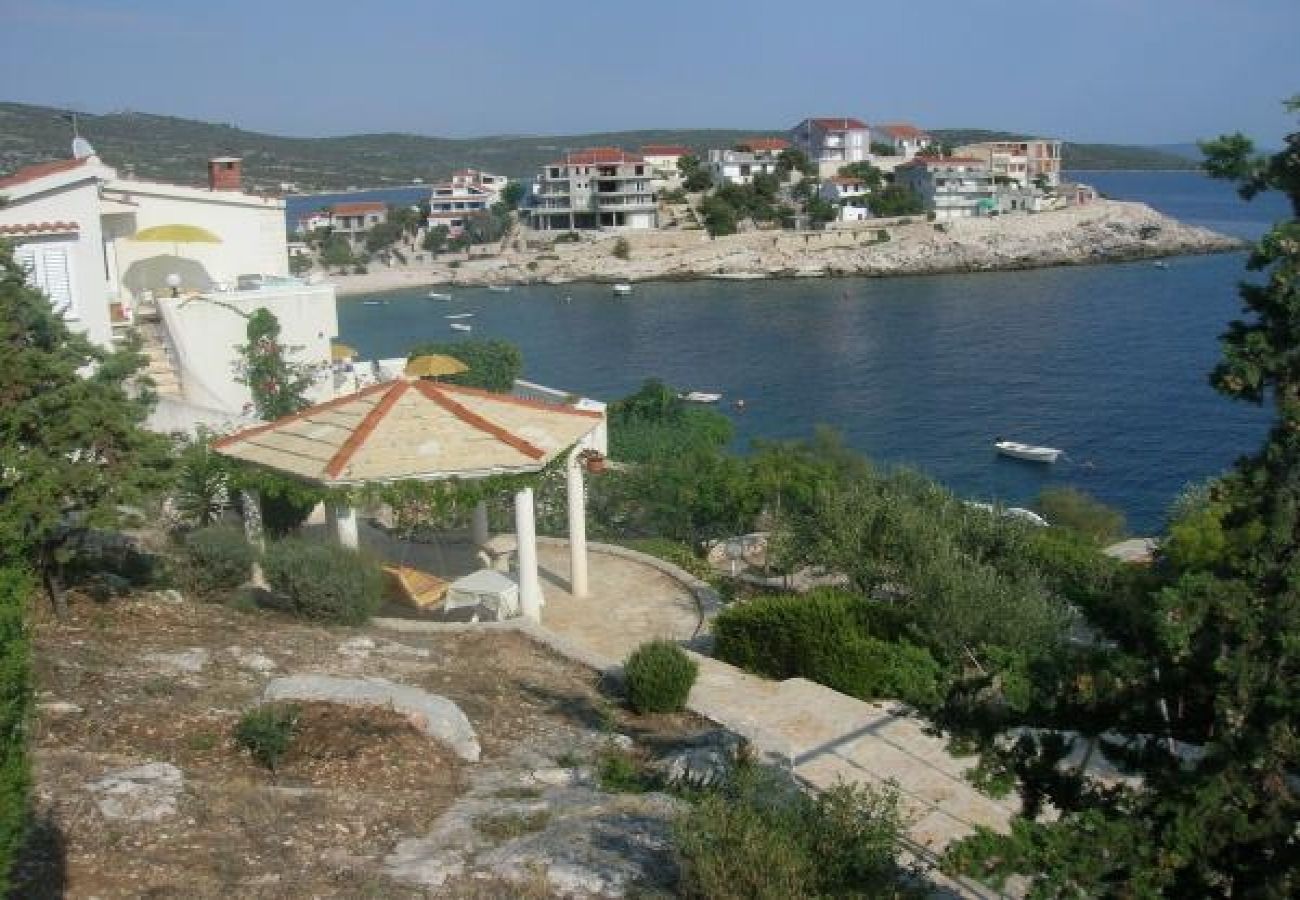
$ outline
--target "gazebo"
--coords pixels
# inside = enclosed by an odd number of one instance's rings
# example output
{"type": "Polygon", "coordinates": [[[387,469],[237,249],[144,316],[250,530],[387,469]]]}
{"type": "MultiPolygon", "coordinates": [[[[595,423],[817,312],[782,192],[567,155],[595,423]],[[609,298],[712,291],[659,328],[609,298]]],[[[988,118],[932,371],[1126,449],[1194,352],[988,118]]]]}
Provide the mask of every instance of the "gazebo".
{"type": "MultiPolygon", "coordinates": [[[[219,454],[333,489],[409,481],[455,480],[540,472],[565,452],[570,550],[570,592],[577,597],[587,596],[587,560],[582,451],[594,447],[594,433],[604,421],[603,413],[427,380],[401,379],[374,385],[274,421],[233,433],[212,445],[219,454]]],[[[514,497],[520,600],[523,616],[539,621],[541,603],[533,488],[520,486],[514,497]]],[[[327,504],[327,513],[343,546],[358,547],[357,511],[349,500],[327,504]]],[[[489,540],[486,508],[481,500],[474,509],[472,535],[477,545],[489,540]]]]}

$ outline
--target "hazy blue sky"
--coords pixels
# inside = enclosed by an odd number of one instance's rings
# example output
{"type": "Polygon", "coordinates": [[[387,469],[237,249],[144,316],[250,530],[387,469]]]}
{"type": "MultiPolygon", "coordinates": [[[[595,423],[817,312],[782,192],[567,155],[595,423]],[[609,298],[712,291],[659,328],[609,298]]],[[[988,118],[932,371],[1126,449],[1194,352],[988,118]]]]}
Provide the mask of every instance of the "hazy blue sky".
{"type": "Polygon", "coordinates": [[[1178,142],[1240,129],[1271,145],[1295,124],[1281,110],[1280,100],[1300,90],[1300,0],[895,0],[880,4],[864,0],[658,0],[646,3],[525,0],[315,0],[0,0],[0,100],[75,106],[90,112],[130,109],[218,121],[278,134],[311,135],[398,131],[458,137],[510,133],[559,133],[655,127],[785,128],[807,115],[855,115],[871,121],[909,120],[928,127],[980,126],[1090,140],[1141,143],[1178,142]]]}

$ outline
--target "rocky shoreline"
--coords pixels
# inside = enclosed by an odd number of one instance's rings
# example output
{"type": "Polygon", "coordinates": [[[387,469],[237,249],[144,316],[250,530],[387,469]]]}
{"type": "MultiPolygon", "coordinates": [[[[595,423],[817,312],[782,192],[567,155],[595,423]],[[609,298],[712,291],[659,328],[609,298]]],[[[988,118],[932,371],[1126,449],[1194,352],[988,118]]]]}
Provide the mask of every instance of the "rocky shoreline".
{"type": "Polygon", "coordinates": [[[812,232],[755,231],[715,239],[698,230],[586,235],[576,242],[558,242],[543,233],[508,240],[502,252],[441,260],[434,264],[380,269],[367,274],[330,277],[341,296],[439,286],[470,286],[706,279],[841,276],[887,276],[966,273],[1094,264],[1241,250],[1244,242],[1207,229],[1185,224],[1140,203],[1100,200],[1088,205],[1043,213],[960,220],[938,225],[919,218],[861,223],[858,227],[812,232]],[[613,252],[620,237],[626,240],[626,260],[613,252]]]}

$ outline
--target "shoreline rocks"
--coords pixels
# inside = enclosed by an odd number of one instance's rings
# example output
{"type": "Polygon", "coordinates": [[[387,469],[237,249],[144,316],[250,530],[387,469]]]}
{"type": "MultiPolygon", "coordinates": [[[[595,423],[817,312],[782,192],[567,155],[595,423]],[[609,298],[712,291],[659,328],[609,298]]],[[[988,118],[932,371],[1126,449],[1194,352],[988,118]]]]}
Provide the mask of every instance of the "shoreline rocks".
{"type": "Polygon", "coordinates": [[[1188,225],[1140,203],[1100,200],[1090,204],[1056,211],[932,223],[922,217],[876,222],[818,232],[755,231],[713,239],[701,231],[597,233],[570,243],[554,243],[543,234],[529,235],[531,249],[509,250],[498,255],[473,257],[455,265],[397,268],[333,279],[340,297],[429,286],[472,287],[494,285],[638,282],[648,281],[846,276],[881,277],[1007,271],[1060,266],[1098,264],[1242,250],[1246,243],[1201,227],[1188,225]],[[627,260],[614,256],[613,245],[620,237],[626,239],[631,250],[627,260]]]}

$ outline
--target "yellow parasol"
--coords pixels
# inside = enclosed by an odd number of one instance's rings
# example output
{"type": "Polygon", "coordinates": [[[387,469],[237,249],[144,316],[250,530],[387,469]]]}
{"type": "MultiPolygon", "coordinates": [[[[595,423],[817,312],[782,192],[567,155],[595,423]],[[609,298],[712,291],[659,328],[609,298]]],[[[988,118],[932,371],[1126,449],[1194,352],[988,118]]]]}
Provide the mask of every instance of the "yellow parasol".
{"type": "Polygon", "coordinates": [[[433,377],[458,374],[470,370],[463,362],[451,356],[436,354],[415,357],[409,360],[405,366],[404,373],[408,378],[433,377]]]}
{"type": "Polygon", "coordinates": [[[331,359],[336,362],[351,360],[357,356],[357,351],[351,346],[341,343],[331,342],[331,359]]]}
{"type": "Polygon", "coordinates": [[[187,243],[221,243],[222,239],[209,230],[199,226],[184,224],[168,224],[148,227],[137,232],[131,236],[131,240],[143,242],[155,242],[176,244],[187,243]]]}

